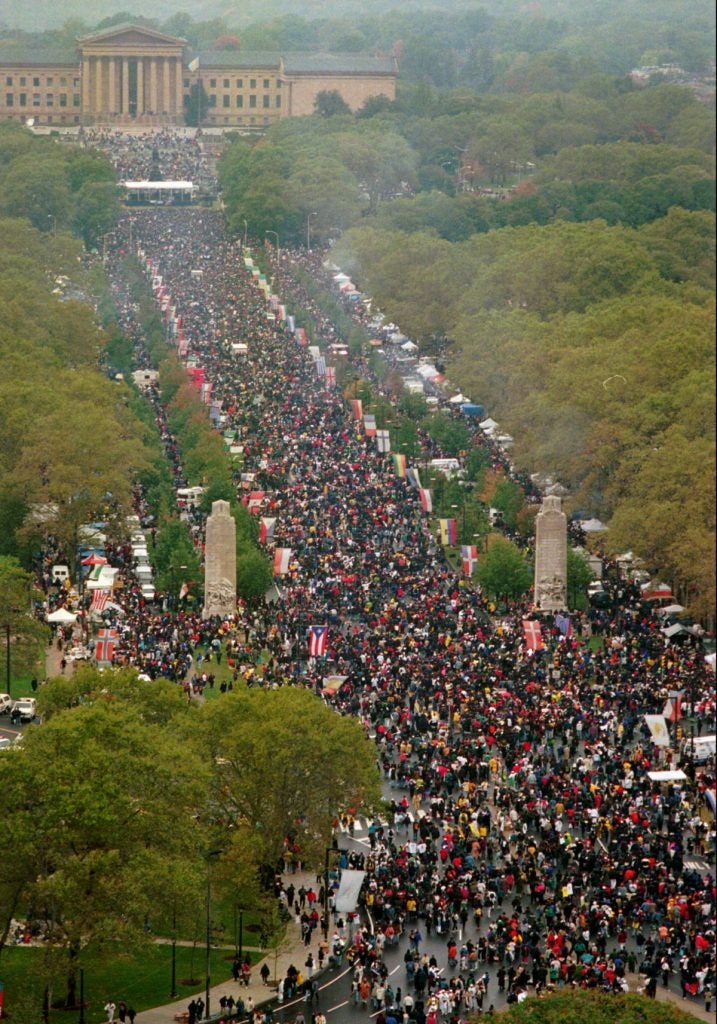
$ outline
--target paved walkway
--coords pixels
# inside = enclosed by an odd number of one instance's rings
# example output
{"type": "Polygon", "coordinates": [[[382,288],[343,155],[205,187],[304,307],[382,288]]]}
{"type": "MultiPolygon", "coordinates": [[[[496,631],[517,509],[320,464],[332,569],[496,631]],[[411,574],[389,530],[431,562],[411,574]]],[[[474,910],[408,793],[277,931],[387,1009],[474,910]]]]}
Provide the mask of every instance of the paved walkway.
{"type": "MultiPolygon", "coordinates": [[[[253,962],[251,980],[247,987],[231,980],[212,986],[210,990],[210,1009],[212,1016],[220,1011],[219,1000],[223,995],[232,996],[236,1000],[240,995],[246,1004],[250,998],[255,1006],[276,996],[276,984],[285,977],[288,967],[293,964],[299,971],[305,971],[304,966],[309,950],[313,951],[315,963],[321,936],[318,929],[314,934],[311,944],[307,949],[303,943],[299,926],[294,916],[288,924],[285,937],[276,950],[270,950],[263,959],[253,962]],[[269,984],[263,985],[259,970],[265,962],[270,970],[269,984]]],[[[191,997],[184,997],[182,1000],[150,1009],[136,1015],[136,1024],[167,1024],[174,1021],[175,1015],[185,1012],[191,997]]],[[[298,872],[284,876],[285,884],[293,883],[297,890],[303,884],[306,889],[317,885],[316,872],[298,872]]],[[[205,999],[203,988],[200,995],[205,999]]]]}

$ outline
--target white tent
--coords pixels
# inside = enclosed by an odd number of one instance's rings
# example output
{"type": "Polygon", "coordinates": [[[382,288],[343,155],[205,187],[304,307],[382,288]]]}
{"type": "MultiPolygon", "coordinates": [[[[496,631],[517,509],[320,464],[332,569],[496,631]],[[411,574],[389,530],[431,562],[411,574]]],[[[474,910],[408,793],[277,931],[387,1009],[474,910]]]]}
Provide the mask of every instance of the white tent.
{"type": "Polygon", "coordinates": [[[578,521],[583,532],[588,533],[605,532],[607,528],[598,518],[592,518],[591,519],[578,521]]]}
{"type": "Polygon", "coordinates": [[[672,614],[678,614],[685,611],[684,607],[680,605],[675,603],[659,609],[657,609],[656,614],[659,616],[664,616],[672,614]]]}
{"type": "Polygon", "coordinates": [[[482,430],[486,433],[490,433],[498,427],[498,423],[489,416],[486,420],[482,421],[479,425],[482,430]]]}
{"type": "Polygon", "coordinates": [[[339,272],[333,276],[333,280],[339,284],[350,280],[349,276],[342,272],[339,272]]]}
{"type": "Polygon", "coordinates": [[[649,778],[653,781],[661,782],[682,781],[686,780],[687,777],[684,772],[678,769],[677,770],[652,771],[647,773],[649,778]]]}
{"type": "Polygon", "coordinates": [[[449,399],[449,403],[454,404],[462,404],[467,401],[464,395],[460,392],[449,399]]]}
{"type": "Polygon", "coordinates": [[[69,624],[77,621],[77,616],[64,608],[60,608],[48,615],[47,618],[48,623],[59,624],[69,624]]]}
{"type": "Polygon", "coordinates": [[[414,352],[418,350],[418,346],[410,340],[405,342],[401,346],[401,350],[408,352],[414,352]]]}

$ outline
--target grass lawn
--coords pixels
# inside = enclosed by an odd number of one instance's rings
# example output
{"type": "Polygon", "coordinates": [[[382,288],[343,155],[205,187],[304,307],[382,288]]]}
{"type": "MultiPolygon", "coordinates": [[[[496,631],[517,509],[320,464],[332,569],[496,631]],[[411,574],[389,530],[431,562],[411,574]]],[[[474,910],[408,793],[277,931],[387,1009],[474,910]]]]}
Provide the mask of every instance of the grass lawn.
{"type": "MultiPolygon", "coordinates": [[[[155,945],[137,956],[108,958],[102,963],[87,952],[83,959],[86,1024],[97,1024],[107,1018],[102,1009],[110,996],[116,1003],[122,999],[138,1011],[170,1002],[172,949],[170,945],[155,945]]],[[[5,989],[5,1010],[9,1018],[13,1013],[13,1003],[22,999],[24,1013],[18,1012],[16,1019],[32,1019],[25,998],[32,994],[40,1007],[44,986],[43,967],[45,951],[38,947],[9,947],[0,954],[0,977],[5,989]]],[[[178,946],[176,952],[177,1000],[190,999],[191,995],[203,991],[205,982],[205,949],[199,944],[194,951],[188,947],[178,946]],[[192,976],[199,982],[192,986],[181,984],[192,976]]],[[[213,950],[211,956],[211,985],[227,981],[231,976],[232,950],[213,950]]],[[[53,1010],[50,1017],[52,1024],[78,1024],[79,1012],[64,1010],[53,1010]]],[[[52,995],[53,1001],[64,996],[64,985],[55,983],[52,995]]]]}

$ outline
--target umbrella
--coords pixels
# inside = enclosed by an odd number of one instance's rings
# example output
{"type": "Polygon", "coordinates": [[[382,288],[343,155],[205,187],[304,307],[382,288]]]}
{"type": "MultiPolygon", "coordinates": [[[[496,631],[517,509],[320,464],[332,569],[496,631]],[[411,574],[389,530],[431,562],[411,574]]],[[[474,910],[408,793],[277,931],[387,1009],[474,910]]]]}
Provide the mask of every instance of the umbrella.
{"type": "Polygon", "coordinates": [[[75,623],[78,617],[64,608],[60,608],[47,616],[48,623],[63,624],[75,623]]]}
{"type": "Polygon", "coordinates": [[[90,556],[82,560],[81,564],[84,566],[93,566],[105,564],[108,562],[107,558],[100,556],[93,552],[90,556]]]}

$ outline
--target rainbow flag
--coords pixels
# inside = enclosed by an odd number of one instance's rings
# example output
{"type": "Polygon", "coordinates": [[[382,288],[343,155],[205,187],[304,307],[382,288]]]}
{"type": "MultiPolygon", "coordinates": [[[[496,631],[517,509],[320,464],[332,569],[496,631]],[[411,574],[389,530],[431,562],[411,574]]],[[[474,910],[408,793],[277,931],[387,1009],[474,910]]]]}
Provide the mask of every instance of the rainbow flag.
{"type": "Polygon", "coordinates": [[[456,520],[453,518],[439,519],[441,543],[447,546],[455,546],[457,538],[456,527],[456,520]]]}
{"type": "Polygon", "coordinates": [[[404,479],[406,478],[406,455],[394,452],[393,457],[396,474],[399,478],[404,479]]]}

